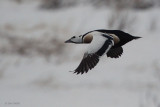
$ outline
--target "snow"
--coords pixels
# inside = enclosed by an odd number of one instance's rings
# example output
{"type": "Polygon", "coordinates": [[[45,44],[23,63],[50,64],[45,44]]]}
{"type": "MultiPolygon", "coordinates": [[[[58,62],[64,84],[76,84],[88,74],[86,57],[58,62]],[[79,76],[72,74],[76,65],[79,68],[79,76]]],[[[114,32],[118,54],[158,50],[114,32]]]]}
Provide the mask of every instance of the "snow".
{"type": "MultiPolygon", "coordinates": [[[[160,52],[159,48],[160,46],[160,35],[159,37],[160,19],[159,8],[153,8],[143,11],[129,11],[133,13],[131,16],[136,16],[136,21],[133,26],[134,29],[130,30],[129,28],[125,30],[130,32],[135,35],[143,37],[143,38],[133,41],[124,46],[124,52],[121,58],[117,59],[111,59],[103,56],[97,66],[86,74],[80,75],[76,75],[68,71],[73,71],[78,66],[85,51],[86,47],[82,45],[67,44],[63,45],[66,49],[63,54],[54,54],[47,60],[38,54],[31,56],[16,55],[11,53],[10,54],[0,53],[0,107],[16,106],[21,107],[96,107],[159,107],[160,103],[160,56],[159,58],[160,52]],[[150,29],[153,25],[155,29],[150,29]]],[[[82,6],[82,5],[72,7],[58,10],[43,10],[38,8],[39,2],[30,2],[19,4],[9,1],[0,1],[0,33],[2,34],[6,33],[11,36],[17,37],[37,39],[42,38],[41,42],[47,38],[57,38],[62,42],[75,35],[80,35],[94,29],[109,28],[107,22],[112,12],[109,8],[105,8],[103,7],[98,9],[94,7],[86,5],[82,6]]],[[[3,41],[1,37],[1,46],[7,45],[8,42],[3,41]]]]}

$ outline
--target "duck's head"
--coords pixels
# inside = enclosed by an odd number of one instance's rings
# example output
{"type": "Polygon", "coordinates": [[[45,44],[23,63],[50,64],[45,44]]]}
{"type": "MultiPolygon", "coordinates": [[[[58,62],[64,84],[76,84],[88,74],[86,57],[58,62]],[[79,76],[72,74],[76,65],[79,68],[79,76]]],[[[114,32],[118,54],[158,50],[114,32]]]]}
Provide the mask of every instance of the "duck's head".
{"type": "Polygon", "coordinates": [[[86,35],[74,36],[69,39],[70,40],[65,41],[65,43],[74,43],[79,44],[86,43],[90,43],[92,41],[93,37],[92,35],[88,34],[86,35]]]}
{"type": "Polygon", "coordinates": [[[70,39],[65,41],[65,43],[74,43],[78,44],[83,43],[83,39],[82,35],[78,36],[74,36],[70,38],[70,39]]]}

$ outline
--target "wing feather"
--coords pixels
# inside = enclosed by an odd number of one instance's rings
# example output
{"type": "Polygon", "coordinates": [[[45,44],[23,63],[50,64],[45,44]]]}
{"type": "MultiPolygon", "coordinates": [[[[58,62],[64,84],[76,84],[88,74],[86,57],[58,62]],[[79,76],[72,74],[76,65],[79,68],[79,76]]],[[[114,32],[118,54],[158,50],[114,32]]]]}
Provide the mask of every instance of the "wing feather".
{"type": "Polygon", "coordinates": [[[122,55],[123,51],[123,48],[121,47],[116,48],[112,49],[112,48],[108,51],[107,56],[113,58],[118,58],[122,55]]]}
{"type": "Polygon", "coordinates": [[[81,73],[82,75],[85,71],[87,73],[89,69],[90,69],[90,70],[96,66],[99,61],[99,56],[95,54],[89,54],[87,57],[83,58],[81,62],[77,68],[74,72],[74,73],[79,74],[81,73]]]}
{"type": "Polygon", "coordinates": [[[79,74],[87,73],[87,72],[95,67],[99,61],[100,57],[105,53],[109,51],[112,46],[114,45],[113,40],[109,35],[105,35],[104,37],[104,33],[102,36],[98,35],[99,36],[94,35],[93,38],[93,39],[89,47],[87,52],[85,53],[83,58],[81,62],[78,67],[74,70],[74,73],[79,74]]]}

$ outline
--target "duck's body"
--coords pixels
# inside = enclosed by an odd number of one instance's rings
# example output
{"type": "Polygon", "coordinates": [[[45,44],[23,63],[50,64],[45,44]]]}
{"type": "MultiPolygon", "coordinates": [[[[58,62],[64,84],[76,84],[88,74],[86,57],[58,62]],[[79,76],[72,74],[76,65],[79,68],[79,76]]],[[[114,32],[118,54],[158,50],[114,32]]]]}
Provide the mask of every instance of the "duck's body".
{"type": "Polygon", "coordinates": [[[123,52],[123,50],[122,46],[128,42],[134,39],[137,39],[141,37],[139,37],[133,36],[129,34],[119,30],[109,30],[99,29],[101,30],[97,30],[91,31],[83,35],[78,36],[74,36],[70,39],[65,42],[66,43],[74,43],[79,44],[88,43],[86,44],[90,43],[89,47],[87,51],[88,52],[85,52],[84,56],[80,64],[76,70],[73,72],[79,74],[79,73],[83,74],[85,72],[87,73],[90,68],[90,71],[93,67],[94,68],[99,61],[99,59],[102,55],[107,54],[107,56],[113,58],[117,58],[121,56],[123,52]]]}
{"type": "Polygon", "coordinates": [[[107,30],[101,29],[99,30],[94,30],[96,31],[109,34],[112,36],[113,35],[119,38],[120,39],[118,43],[113,46],[112,48],[115,48],[120,47],[132,40],[137,39],[142,37],[133,36],[127,33],[120,30],[107,30]]]}

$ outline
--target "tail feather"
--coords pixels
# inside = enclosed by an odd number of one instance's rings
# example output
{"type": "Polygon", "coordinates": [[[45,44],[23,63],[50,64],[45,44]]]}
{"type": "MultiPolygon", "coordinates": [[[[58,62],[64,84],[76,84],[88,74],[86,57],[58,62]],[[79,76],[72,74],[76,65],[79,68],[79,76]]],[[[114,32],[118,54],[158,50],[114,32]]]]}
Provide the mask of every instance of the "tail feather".
{"type": "Polygon", "coordinates": [[[143,37],[133,36],[133,39],[138,39],[143,37]]]}

